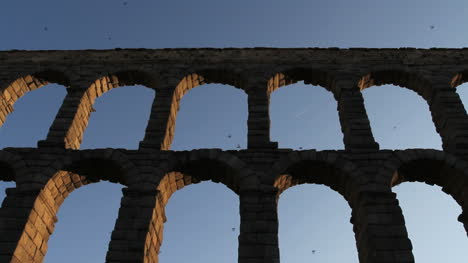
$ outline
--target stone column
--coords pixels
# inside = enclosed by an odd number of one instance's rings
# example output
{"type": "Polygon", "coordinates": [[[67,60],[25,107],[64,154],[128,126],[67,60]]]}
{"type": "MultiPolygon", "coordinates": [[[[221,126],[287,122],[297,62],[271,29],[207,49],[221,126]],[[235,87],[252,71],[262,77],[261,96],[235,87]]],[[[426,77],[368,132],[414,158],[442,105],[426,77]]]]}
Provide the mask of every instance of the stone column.
{"type": "Polygon", "coordinates": [[[41,189],[20,190],[17,188],[8,188],[6,192],[7,194],[0,209],[0,262],[5,263],[13,262],[18,263],[41,263],[47,251],[47,241],[53,230],[56,219],[55,215],[46,204],[43,200],[38,200],[41,189]],[[42,203],[35,205],[36,201],[42,203]]]}
{"type": "Polygon", "coordinates": [[[278,230],[277,203],[277,189],[273,187],[265,187],[265,189],[259,190],[245,190],[240,193],[240,215],[241,221],[240,225],[239,248],[238,253],[239,263],[279,263],[278,230]]]}
{"type": "Polygon", "coordinates": [[[462,213],[459,215],[458,220],[461,224],[462,223],[467,234],[468,236],[468,207],[462,207],[462,213]]]}
{"type": "Polygon", "coordinates": [[[428,97],[431,98],[428,102],[432,116],[432,118],[437,130],[441,136],[444,150],[451,153],[468,158],[468,118],[465,109],[461,100],[455,89],[446,84],[447,85],[437,84],[433,86],[432,94],[428,94],[428,97]]]}
{"type": "Polygon", "coordinates": [[[177,84],[168,85],[164,88],[158,89],[155,99],[152,106],[150,117],[146,130],[144,139],[140,143],[140,149],[169,150],[174,137],[176,118],[179,106],[179,100],[173,96],[177,84]]]}
{"type": "Polygon", "coordinates": [[[126,262],[131,263],[157,263],[158,259],[159,249],[162,243],[163,227],[163,223],[165,222],[164,205],[156,190],[150,191],[124,188],[123,191],[123,197],[121,201],[121,205],[115,227],[113,231],[106,259],[106,262],[122,263],[126,262]]]}
{"type": "Polygon", "coordinates": [[[394,193],[376,192],[361,192],[354,203],[351,222],[355,225],[353,229],[355,233],[360,263],[379,263],[383,262],[400,263],[414,263],[414,258],[412,252],[412,247],[411,242],[408,237],[402,212],[394,193]]]}
{"type": "Polygon", "coordinates": [[[369,120],[366,111],[362,94],[358,87],[356,82],[352,80],[337,80],[334,92],[338,102],[339,120],[340,118],[341,127],[344,137],[345,150],[369,150],[371,151],[379,149],[379,145],[375,142],[371,129],[369,120]]]}
{"type": "Polygon", "coordinates": [[[248,95],[248,149],[278,148],[277,142],[270,142],[270,128],[269,105],[269,97],[267,89],[267,81],[254,80],[256,81],[250,82],[246,90],[248,95]]]}
{"type": "Polygon", "coordinates": [[[89,98],[85,88],[70,88],[66,90],[68,92],[51,127],[50,128],[46,140],[38,141],[38,147],[59,147],[69,149],[79,149],[83,136],[84,131],[87,125],[91,111],[94,99],[89,98]]]}

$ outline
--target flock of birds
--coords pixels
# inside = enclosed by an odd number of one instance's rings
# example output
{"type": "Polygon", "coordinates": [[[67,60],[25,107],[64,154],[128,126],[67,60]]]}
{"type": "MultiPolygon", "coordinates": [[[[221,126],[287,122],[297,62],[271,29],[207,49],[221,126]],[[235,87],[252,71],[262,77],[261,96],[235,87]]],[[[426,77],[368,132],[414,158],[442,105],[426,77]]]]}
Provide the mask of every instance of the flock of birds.
{"type": "MultiPolygon", "coordinates": [[[[429,29],[434,30],[435,28],[435,26],[434,25],[430,25],[429,29]]],[[[49,28],[46,25],[43,29],[44,31],[48,31],[49,28]]],[[[128,5],[128,1],[127,3],[126,1],[122,3],[124,7],[128,5]]],[[[241,147],[240,144],[237,144],[236,147],[238,149],[242,148],[241,147]]],[[[107,36],[107,40],[112,40],[112,38],[111,36],[107,36]]],[[[311,250],[312,254],[314,254],[318,251],[316,250],[311,250]]],[[[233,137],[231,136],[233,135],[229,134],[227,136],[229,139],[233,137]]],[[[232,232],[235,232],[236,228],[232,228],[232,232]]],[[[397,127],[395,126],[393,126],[393,128],[395,131],[397,127]]],[[[92,112],[95,112],[95,110],[96,109],[92,108],[92,112]]],[[[299,147],[300,150],[304,149],[302,148],[304,147],[299,147]]],[[[162,252],[163,251],[159,251],[160,255],[162,252]]]]}
{"type": "MultiPolygon", "coordinates": [[[[123,1],[125,2],[122,2],[123,7],[124,6],[128,6],[128,2],[127,1],[123,1]]],[[[436,28],[434,25],[430,25],[429,27],[432,31],[433,30],[436,28]]],[[[48,27],[46,25],[43,29],[44,31],[48,31],[48,27]]],[[[107,36],[107,40],[112,40],[112,37],[111,36],[107,36]]]]}
{"type": "MultiPolygon", "coordinates": [[[[432,31],[433,29],[434,31],[435,27],[434,25],[430,25],[429,29],[430,28],[432,31]]],[[[48,31],[48,27],[46,25],[43,29],[44,31],[48,31]]],[[[112,37],[111,36],[107,36],[107,40],[110,40],[108,41],[112,40],[112,37]]],[[[123,2],[123,5],[126,6],[128,5],[128,2],[123,2]]]]}

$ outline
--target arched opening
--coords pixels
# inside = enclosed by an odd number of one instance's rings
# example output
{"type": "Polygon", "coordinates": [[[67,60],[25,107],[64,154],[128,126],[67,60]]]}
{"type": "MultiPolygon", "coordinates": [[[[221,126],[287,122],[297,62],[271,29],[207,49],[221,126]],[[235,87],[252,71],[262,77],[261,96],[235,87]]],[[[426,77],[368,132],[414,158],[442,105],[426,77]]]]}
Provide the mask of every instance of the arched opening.
{"type": "Polygon", "coordinates": [[[97,158],[90,158],[77,161],[54,174],[48,181],[34,201],[28,220],[14,252],[13,257],[26,259],[30,262],[42,262],[44,257],[47,256],[46,262],[63,262],[65,258],[67,262],[95,262],[102,261],[105,257],[118,209],[121,193],[117,190],[120,185],[101,184],[97,187],[87,185],[104,180],[124,184],[127,172],[112,160],[97,158]],[[59,213],[60,208],[71,193],[83,186],[85,190],[79,192],[66,202],[66,207],[59,213]],[[48,241],[52,234],[52,240],[48,241]]]}
{"type": "Polygon", "coordinates": [[[350,222],[351,210],[348,204],[344,198],[327,187],[320,185],[307,184],[295,186],[290,188],[281,194],[278,202],[279,236],[280,257],[281,261],[286,263],[291,262],[297,263],[316,262],[359,262],[352,225],[350,222]]]}
{"type": "Polygon", "coordinates": [[[280,88],[271,94],[270,101],[271,136],[273,141],[277,141],[280,148],[290,148],[298,150],[307,149],[344,149],[343,138],[343,134],[341,130],[336,101],[332,93],[319,86],[306,85],[303,80],[280,88]]]}
{"type": "Polygon", "coordinates": [[[365,106],[375,140],[379,143],[381,149],[429,148],[438,149],[442,149],[442,141],[440,136],[436,131],[427,102],[420,96],[411,90],[393,85],[384,85],[376,87],[363,89],[363,94],[365,106]]]}
{"type": "Polygon", "coordinates": [[[120,203],[122,185],[108,182],[101,182],[84,186],[74,191],[71,195],[66,198],[57,215],[58,220],[55,226],[54,232],[48,243],[48,250],[44,262],[62,262],[66,261],[71,263],[88,262],[102,262],[105,260],[108,247],[118,214],[120,203]]]}
{"type": "Polygon", "coordinates": [[[465,262],[468,255],[466,249],[468,242],[463,224],[457,221],[461,213],[460,200],[462,196],[462,190],[466,185],[465,175],[441,161],[429,159],[419,159],[405,163],[399,167],[392,180],[394,185],[393,190],[396,193],[405,218],[406,227],[413,246],[413,252],[416,262],[465,262]]]}
{"type": "Polygon", "coordinates": [[[46,84],[40,88],[27,90],[19,97],[12,100],[11,108],[12,112],[7,116],[4,124],[0,129],[0,148],[11,147],[37,147],[37,142],[42,139],[46,138],[49,129],[54,120],[62,102],[66,94],[66,90],[63,86],[56,84],[46,84]]]}
{"type": "MultiPolygon", "coordinates": [[[[350,222],[351,214],[351,208],[346,196],[354,187],[352,182],[347,173],[339,169],[334,164],[296,156],[292,158],[303,160],[291,162],[287,168],[281,168],[281,175],[276,178],[274,185],[279,191],[278,209],[279,213],[279,239],[280,255],[282,262],[309,262],[313,261],[334,262],[358,262],[358,255],[355,236],[353,232],[353,226],[350,222]],[[336,253],[336,247],[340,247],[340,253],[336,253]],[[313,185],[301,186],[303,184],[315,184],[313,185]]],[[[317,156],[318,160],[326,156],[317,156]]]]}
{"type": "Polygon", "coordinates": [[[220,148],[226,150],[235,150],[246,149],[247,145],[247,115],[248,117],[247,95],[242,90],[234,88],[232,85],[214,84],[206,84],[190,89],[183,97],[177,117],[177,124],[175,130],[175,137],[171,149],[176,150],[188,150],[204,148],[220,148]]]}
{"type": "Polygon", "coordinates": [[[89,123],[84,133],[83,142],[81,146],[82,149],[104,148],[111,147],[115,148],[138,149],[138,143],[143,139],[145,131],[151,112],[151,106],[155,97],[155,91],[142,85],[120,87],[106,92],[96,99],[92,107],[89,123]]]}
{"type": "Polygon", "coordinates": [[[425,262],[429,263],[444,262],[449,262],[460,263],[465,262],[468,257],[466,250],[468,242],[463,225],[456,220],[461,211],[460,206],[438,186],[432,186],[422,183],[412,182],[414,183],[404,183],[392,189],[396,193],[405,218],[406,228],[413,247],[413,252],[416,262],[425,262]]]}
{"type": "Polygon", "coordinates": [[[230,190],[226,187],[221,186],[212,182],[203,182],[198,185],[191,185],[176,192],[171,198],[166,207],[165,213],[167,221],[164,225],[164,241],[159,253],[159,262],[237,262],[239,226],[240,222],[239,211],[239,198],[230,190]]]}
{"type": "Polygon", "coordinates": [[[148,249],[146,257],[157,258],[153,253],[158,254],[160,262],[183,262],[188,261],[205,262],[237,262],[237,247],[240,223],[238,190],[238,172],[235,168],[215,159],[202,158],[179,165],[174,172],[167,173],[159,184],[158,188],[159,194],[154,221],[153,228],[149,233],[147,240],[157,240],[151,244],[158,244],[148,249]],[[184,253],[180,253],[180,247],[184,248],[184,253]],[[196,186],[190,185],[204,182],[196,186]],[[222,187],[215,183],[222,183],[222,187]],[[175,197],[171,197],[175,193],[175,197]]]}

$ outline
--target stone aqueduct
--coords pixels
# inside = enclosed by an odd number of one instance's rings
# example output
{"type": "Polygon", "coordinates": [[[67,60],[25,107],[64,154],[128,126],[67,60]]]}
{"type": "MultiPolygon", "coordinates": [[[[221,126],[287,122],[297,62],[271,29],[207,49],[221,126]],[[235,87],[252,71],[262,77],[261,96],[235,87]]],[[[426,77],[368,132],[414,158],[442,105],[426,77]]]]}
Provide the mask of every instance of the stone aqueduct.
{"type": "Polygon", "coordinates": [[[0,51],[0,122],[4,123],[16,100],[26,93],[49,83],[57,83],[67,87],[67,94],[46,138],[38,142],[37,148],[7,148],[0,151],[0,181],[16,181],[16,187],[7,189],[0,211],[0,262],[42,262],[47,249],[47,242],[54,229],[57,211],[64,200],[75,188],[101,180],[125,184],[120,208],[106,256],[106,262],[157,262],[165,218],[165,206],[172,194],[187,185],[205,180],[223,183],[239,196],[241,217],[238,253],[240,263],[279,262],[277,200],[282,191],[292,186],[305,183],[324,184],[342,195],[353,209],[351,217],[360,263],[414,262],[411,242],[408,237],[402,212],[391,186],[408,181],[417,181],[438,185],[460,205],[463,211],[458,219],[468,231],[468,116],[455,88],[468,80],[468,49],[336,49],[287,49],[256,48],[252,49],[203,49],[43,51],[0,51]],[[248,96],[248,149],[238,151],[223,151],[219,149],[205,149],[179,152],[170,150],[179,103],[183,95],[192,88],[205,83],[229,84],[246,92],[248,96]],[[278,148],[275,142],[270,141],[269,96],[275,89],[299,81],[320,86],[331,92],[336,100],[346,150],[298,151],[278,148]],[[413,90],[427,101],[437,131],[442,138],[443,151],[430,149],[382,150],[374,140],[360,91],[371,85],[393,84],[413,90]],[[153,104],[145,135],[137,150],[113,149],[78,150],[96,98],[113,88],[139,84],[155,90],[157,95],[153,104]]]}

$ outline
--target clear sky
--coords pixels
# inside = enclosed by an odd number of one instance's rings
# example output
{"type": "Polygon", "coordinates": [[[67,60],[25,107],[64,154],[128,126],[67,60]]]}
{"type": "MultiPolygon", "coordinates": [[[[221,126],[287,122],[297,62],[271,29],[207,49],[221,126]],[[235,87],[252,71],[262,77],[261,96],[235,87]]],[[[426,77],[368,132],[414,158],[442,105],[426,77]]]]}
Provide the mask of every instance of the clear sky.
{"type": "MultiPolygon", "coordinates": [[[[467,0],[392,0],[335,0],[321,1],[299,0],[239,0],[235,1],[209,0],[190,1],[127,0],[35,1],[16,0],[2,2],[0,21],[0,50],[19,49],[96,49],[129,48],[224,47],[421,47],[468,47],[467,0]]],[[[169,202],[160,262],[237,262],[237,239],[239,232],[238,197],[227,188],[219,184],[204,182],[189,186],[175,193],[169,202]]],[[[349,206],[339,194],[323,185],[303,185],[287,189],[279,199],[279,231],[281,263],[320,262],[358,262],[349,206]]],[[[71,194],[61,207],[55,231],[50,240],[45,263],[71,262],[103,262],[120,203],[122,185],[101,182],[80,188],[71,194]]],[[[456,219],[461,210],[452,198],[441,191],[439,187],[415,183],[405,183],[394,188],[404,213],[417,262],[433,263],[440,262],[462,263],[468,259],[468,241],[463,227],[456,219]]],[[[194,88],[183,97],[178,117],[173,150],[208,148],[236,149],[238,144],[246,148],[247,97],[245,93],[230,86],[210,84],[194,88]]],[[[276,90],[271,97],[271,136],[282,148],[307,149],[343,149],[335,101],[330,93],[322,88],[299,83],[276,90]]],[[[388,85],[366,89],[363,93],[373,132],[382,149],[441,148],[441,141],[431,121],[427,103],[414,92],[395,86],[388,85]]],[[[155,93],[144,86],[115,88],[98,99],[82,144],[83,149],[110,147],[135,149],[142,138],[155,93]]],[[[24,95],[15,105],[15,110],[0,131],[0,147],[35,147],[38,140],[43,139],[65,95],[65,87],[49,85],[24,95]]],[[[468,84],[457,88],[464,103],[468,103],[468,84]]],[[[15,184],[0,182],[0,199],[4,198],[4,189],[15,184]]]]}

